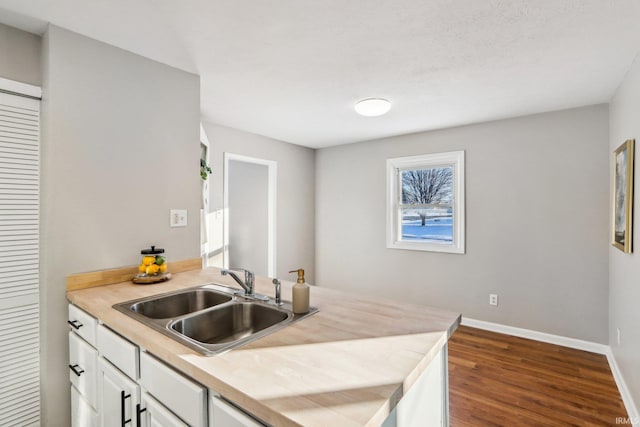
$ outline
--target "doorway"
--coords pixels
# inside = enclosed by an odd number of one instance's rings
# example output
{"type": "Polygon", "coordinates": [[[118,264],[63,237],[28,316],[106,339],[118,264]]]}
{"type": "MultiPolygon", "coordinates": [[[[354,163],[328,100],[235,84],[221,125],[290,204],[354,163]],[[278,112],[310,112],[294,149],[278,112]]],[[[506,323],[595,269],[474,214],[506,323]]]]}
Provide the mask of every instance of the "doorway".
{"type": "Polygon", "coordinates": [[[224,153],[224,198],[223,264],[224,268],[246,268],[258,275],[274,277],[276,270],[276,190],[277,162],[229,153],[224,153]]]}

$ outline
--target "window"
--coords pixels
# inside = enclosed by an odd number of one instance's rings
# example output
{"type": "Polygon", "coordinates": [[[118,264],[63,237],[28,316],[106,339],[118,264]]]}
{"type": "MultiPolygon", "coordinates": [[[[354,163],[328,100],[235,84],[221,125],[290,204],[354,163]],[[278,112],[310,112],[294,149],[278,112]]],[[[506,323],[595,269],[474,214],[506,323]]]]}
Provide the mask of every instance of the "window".
{"type": "Polygon", "coordinates": [[[465,253],[464,214],[464,151],[452,152],[397,158],[387,160],[387,248],[458,253],[465,253]]]}

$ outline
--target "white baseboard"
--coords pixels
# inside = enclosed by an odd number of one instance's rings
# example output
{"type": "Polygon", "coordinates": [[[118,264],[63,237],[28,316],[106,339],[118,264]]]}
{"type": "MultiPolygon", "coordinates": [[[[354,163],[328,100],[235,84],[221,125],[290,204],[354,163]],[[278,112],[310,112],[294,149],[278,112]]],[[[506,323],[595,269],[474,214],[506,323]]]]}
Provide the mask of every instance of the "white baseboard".
{"type": "Polygon", "coordinates": [[[640,414],[631,395],[617,364],[611,348],[609,347],[606,354],[614,379],[619,390],[632,425],[635,426],[640,426],[640,414]]]}
{"type": "Polygon", "coordinates": [[[610,350],[608,345],[590,342],[541,332],[489,322],[463,317],[461,324],[468,326],[491,331],[553,344],[595,353],[606,355],[610,350]]]}
{"type": "Polygon", "coordinates": [[[606,356],[615,381],[623,401],[629,417],[630,424],[634,426],[640,426],[640,415],[617,364],[610,346],[603,344],[586,341],[520,328],[463,317],[461,323],[463,325],[476,328],[534,340],[567,347],[590,352],[601,354],[606,356]]]}

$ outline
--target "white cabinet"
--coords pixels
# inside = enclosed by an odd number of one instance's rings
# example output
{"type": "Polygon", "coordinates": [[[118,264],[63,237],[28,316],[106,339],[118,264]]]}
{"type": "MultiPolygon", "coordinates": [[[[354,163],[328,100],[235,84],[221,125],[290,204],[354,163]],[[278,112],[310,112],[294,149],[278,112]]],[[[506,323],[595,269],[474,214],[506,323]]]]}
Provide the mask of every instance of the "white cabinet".
{"type": "Polygon", "coordinates": [[[140,384],[153,396],[192,427],[207,427],[207,409],[206,405],[207,389],[182,375],[144,351],[140,356],[140,384]]]}
{"type": "Polygon", "coordinates": [[[449,426],[448,413],[448,392],[447,347],[446,344],[434,358],[429,365],[398,403],[380,427],[442,427],[449,426]]]}
{"type": "Polygon", "coordinates": [[[136,407],[140,402],[140,389],[137,383],[125,375],[105,359],[99,356],[98,364],[99,378],[98,382],[99,386],[98,394],[100,413],[99,412],[100,426],[104,427],[121,426],[127,426],[137,427],[136,422],[136,407]]]}
{"type": "Polygon", "coordinates": [[[97,330],[97,348],[101,356],[107,359],[115,366],[131,378],[135,380],[139,377],[139,348],[134,344],[123,338],[103,325],[98,325],[97,330]]]}
{"type": "Polygon", "coordinates": [[[97,350],[99,354],[98,365],[99,376],[98,381],[99,415],[101,427],[121,426],[137,427],[136,410],[140,402],[140,388],[137,381],[139,370],[138,347],[101,324],[96,329],[97,350]]]}
{"type": "Polygon", "coordinates": [[[98,416],[96,411],[86,401],[73,385],[71,388],[71,399],[72,421],[72,427],[98,427],[98,416]]]}
{"type": "Polygon", "coordinates": [[[75,333],[70,331],[69,334],[69,373],[70,381],[75,388],[92,407],[96,409],[97,355],[97,351],[75,333]]]}
{"type": "Polygon", "coordinates": [[[142,394],[142,401],[136,410],[138,425],[138,427],[189,427],[189,425],[185,423],[150,395],[146,392],[142,394]]]}
{"type": "Polygon", "coordinates": [[[69,361],[72,407],[72,427],[262,427],[263,425],[232,405],[218,397],[216,393],[180,373],[113,331],[90,315],[70,304],[69,309],[69,361]],[[208,394],[213,397],[208,401],[208,394]]]}
{"type": "Polygon", "coordinates": [[[98,357],[97,350],[93,347],[96,341],[95,336],[96,319],[74,306],[69,305],[69,314],[68,323],[70,327],[69,336],[69,375],[71,386],[72,427],[99,427],[98,412],[97,384],[98,378],[98,357]]]}
{"type": "Polygon", "coordinates": [[[68,309],[68,323],[71,327],[73,332],[74,332],[92,346],[96,348],[96,334],[97,320],[90,315],[70,303],[68,309]]]}
{"type": "Polygon", "coordinates": [[[151,426],[174,427],[206,427],[208,416],[206,403],[207,389],[178,373],[146,353],[140,353],[139,347],[119,335],[74,305],[69,304],[69,360],[72,406],[72,427],[126,427],[151,426]],[[151,393],[143,393],[140,383],[151,393]],[[144,371],[141,378],[141,363],[144,371]]]}
{"type": "Polygon", "coordinates": [[[210,400],[210,427],[263,427],[263,425],[254,419],[222,399],[218,396],[212,396],[210,400]]]}

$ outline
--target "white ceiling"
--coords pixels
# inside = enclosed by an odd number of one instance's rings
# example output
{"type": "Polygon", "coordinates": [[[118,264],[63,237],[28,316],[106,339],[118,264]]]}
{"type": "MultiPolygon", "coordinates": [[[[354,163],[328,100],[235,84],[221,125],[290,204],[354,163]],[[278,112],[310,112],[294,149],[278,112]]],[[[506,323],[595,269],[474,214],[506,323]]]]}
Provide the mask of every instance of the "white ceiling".
{"type": "Polygon", "coordinates": [[[311,147],[320,147],[598,103],[608,102],[640,48],[640,1],[634,0],[201,0],[0,0],[0,22],[41,33],[49,22],[201,76],[201,107],[204,120],[311,147]],[[354,101],[372,96],[391,99],[393,109],[385,116],[372,118],[358,117],[353,110],[354,101]]]}

